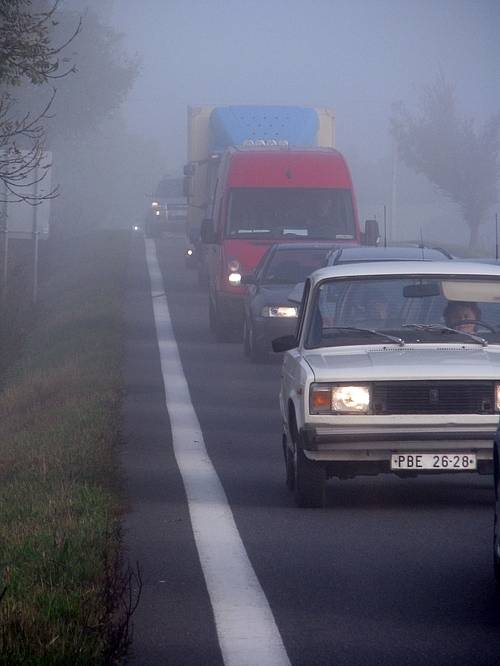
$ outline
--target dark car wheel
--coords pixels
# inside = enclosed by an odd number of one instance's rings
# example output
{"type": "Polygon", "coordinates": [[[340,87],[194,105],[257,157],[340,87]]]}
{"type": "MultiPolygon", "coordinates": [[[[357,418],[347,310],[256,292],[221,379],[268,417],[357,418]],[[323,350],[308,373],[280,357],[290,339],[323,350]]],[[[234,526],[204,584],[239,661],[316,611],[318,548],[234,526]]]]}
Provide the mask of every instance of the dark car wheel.
{"type": "Polygon", "coordinates": [[[294,438],[293,457],[294,481],[293,486],[295,503],[298,507],[305,508],[323,508],[325,504],[325,495],[326,475],[325,468],[319,463],[309,460],[305,455],[303,451],[297,444],[298,435],[296,434],[294,438]]]}
{"type": "Polygon", "coordinates": [[[258,343],[255,339],[255,334],[253,326],[249,323],[248,330],[248,340],[249,356],[252,361],[258,363],[264,362],[266,360],[267,356],[266,352],[261,344],[258,343]]]}

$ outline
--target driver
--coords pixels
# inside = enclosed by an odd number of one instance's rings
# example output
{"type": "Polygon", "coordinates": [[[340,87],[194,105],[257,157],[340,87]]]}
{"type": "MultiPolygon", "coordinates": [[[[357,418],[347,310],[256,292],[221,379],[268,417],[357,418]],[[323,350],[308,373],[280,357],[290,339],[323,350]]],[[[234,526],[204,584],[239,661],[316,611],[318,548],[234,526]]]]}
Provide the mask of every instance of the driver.
{"type": "Polygon", "coordinates": [[[363,302],[361,318],[365,325],[380,327],[384,325],[389,315],[389,304],[385,296],[381,291],[370,288],[363,293],[363,302]]]}
{"type": "Polygon", "coordinates": [[[481,313],[477,304],[473,302],[455,301],[450,301],[447,305],[443,313],[446,324],[449,328],[453,328],[462,332],[475,334],[476,330],[476,324],[481,318],[481,313]]]}

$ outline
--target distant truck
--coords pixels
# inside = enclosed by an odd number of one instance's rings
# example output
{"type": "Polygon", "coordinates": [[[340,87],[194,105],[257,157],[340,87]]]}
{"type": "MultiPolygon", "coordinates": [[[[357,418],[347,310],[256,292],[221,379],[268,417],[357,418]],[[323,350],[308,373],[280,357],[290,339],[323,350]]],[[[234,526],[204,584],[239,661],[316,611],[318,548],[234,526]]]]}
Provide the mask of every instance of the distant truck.
{"type": "Polygon", "coordinates": [[[146,237],[156,237],[160,235],[170,227],[172,227],[172,223],[179,221],[184,225],[186,214],[186,203],[185,198],[182,193],[182,179],[173,177],[166,176],[159,181],[150,198],[150,203],[145,217],[144,228],[146,237]]]}
{"type": "Polygon", "coordinates": [[[379,230],[374,222],[369,223],[364,234],[360,230],[351,176],[344,157],[334,148],[335,138],[334,111],[329,108],[268,106],[234,106],[220,107],[202,106],[188,109],[188,162],[185,168],[185,191],[188,203],[187,219],[188,233],[199,232],[198,267],[201,282],[208,285],[210,327],[218,340],[230,339],[242,327],[244,286],[240,285],[241,276],[252,271],[270,245],[276,242],[329,240],[341,245],[376,244],[379,230]]]}

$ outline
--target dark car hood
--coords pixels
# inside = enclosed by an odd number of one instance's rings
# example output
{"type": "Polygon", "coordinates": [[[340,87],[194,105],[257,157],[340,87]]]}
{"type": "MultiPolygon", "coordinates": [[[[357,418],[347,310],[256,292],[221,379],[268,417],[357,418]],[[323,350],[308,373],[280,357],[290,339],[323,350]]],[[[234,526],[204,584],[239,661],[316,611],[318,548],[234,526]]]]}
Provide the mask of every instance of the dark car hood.
{"type": "Polygon", "coordinates": [[[295,286],[295,283],[290,284],[268,285],[261,285],[256,293],[250,294],[247,297],[249,305],[252,309],[259,312],[266,305],[298,305],[288,300],[288,296],[295,286]]]}

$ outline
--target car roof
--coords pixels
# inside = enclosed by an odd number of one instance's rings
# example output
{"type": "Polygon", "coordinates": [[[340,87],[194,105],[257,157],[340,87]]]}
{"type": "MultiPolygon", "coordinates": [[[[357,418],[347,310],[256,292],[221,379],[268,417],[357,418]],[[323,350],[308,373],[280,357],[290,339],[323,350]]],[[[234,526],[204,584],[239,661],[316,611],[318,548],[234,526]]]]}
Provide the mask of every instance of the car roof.
{"type": "Polygon", "coordinates": [[[480,258],[476,258],[470,257],[472,258],[465,258],[460,260],[474,263],[476,262],[479,263],[485,263],[489,264],[498,265],[500,264],[500,259],[492,258],[486,258],[482,257],[480,258]]]}
{"type": "Polygon", "coordinates": [[[412,245],[407,245],[403,246],[385,246],[383,247],[363,246],[340,248],[332,253],[329,263],[336,265],[351,262],[380,261],[395,260],[399,261],[410,260],[444,260],[445,258],[452,259],[452,257],[445,249],[424,246],[412,245]]]}
{"type": "Polygon", "coordinates": [[[500,277],[500,268],[493,264],[443,260],[444,261],[381,261],[339,264],[319,269],[312,273],[311,278],[314,284],[322,280],[329,278],[360,277],[389,277],[403,275],[419,276],[444,275],[451,278],[468,276],[475,277],[500,277]]]}

